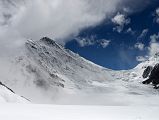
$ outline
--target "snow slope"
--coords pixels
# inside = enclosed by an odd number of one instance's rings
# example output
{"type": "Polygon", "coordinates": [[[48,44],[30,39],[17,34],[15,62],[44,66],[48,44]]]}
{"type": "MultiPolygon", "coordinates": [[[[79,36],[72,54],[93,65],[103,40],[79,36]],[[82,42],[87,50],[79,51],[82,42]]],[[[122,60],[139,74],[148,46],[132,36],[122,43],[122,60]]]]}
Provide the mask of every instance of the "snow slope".
{"type": "Polygon", "coordinates": [[[5,86],[1,85],[0,86],[0,103],[28,103],[30,102],[26,99],[18,95],[17,95],[11,90],[5,86]]]}
{"type": "Polygon", "coordinates": [[[45,37],[38,41],[28,40],[26,43],[23,51],[19,52],[19,55],[11,63],[11,65],[7,64],[7,66],[11,66],[7,70],[11,71],[6,75],[4,74],[0,74],[0,77],[3,78],[5,84],[11,88],[17,93],[24,96],[30,100],[34,103],[42,103],[65,104],[72,104],[95,105],[159,105],[158,100],[159,100],[158,91],[153,89],[152,86],[146,86],[141,83],[143,80],[142,73],[147,65],[151,64],[155,64],[158,60],[154,57],[147,61],[139,65],[135,68],[131,70],[123,71],[116,71],[104,68],[93,63],[66,49],[62,46],[56,43],[55,41],[45,37]]]}

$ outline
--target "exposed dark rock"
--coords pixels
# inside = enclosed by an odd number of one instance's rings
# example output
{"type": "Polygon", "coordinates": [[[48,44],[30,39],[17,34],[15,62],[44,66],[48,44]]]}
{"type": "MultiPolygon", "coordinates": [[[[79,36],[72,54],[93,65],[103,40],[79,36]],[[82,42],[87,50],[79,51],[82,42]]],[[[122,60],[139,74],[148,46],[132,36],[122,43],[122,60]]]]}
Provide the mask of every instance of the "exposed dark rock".
{"type": "Polygon", "coordinates": [[[22,98],[26,99],[26,100],[31,102],[32,101],[23,96],[21,96],[22,98]]]}
{"type": "Polygon", "coordinates": [[[12,92],[12,93],[16,93],[14,91],[5,85],[1,82],[0,81],[0,85],[4,86],[6,88],[12,92]]]}
{"type": "Polygon", "coordinates": [[[148,66],[144,71],[142,76],[144,77],[142,78],[146,78],[149,77],[150,74],[153,69],[153,67],[152,66],[148,66]]]}
{"type": "Polygon", "coordinates": [[[56,44],[55,41],[47,37],[43,37],[43,38],[39,40],[42,41],[47,44],[51,45],[55,45],[56,44]]]}
{"type": "Polygon", "coordinates": [[[150,84],[152,81],[150,78],[142,82],[144,84],[150,84]]]}
{"type": "Polygon", "coordinates": [[[149,78],[153,80],[152,81],[153,85],[155,85],[159,84],[159,64],[156,64],[151,73],[149,78]]]}
{"type": "Polygon", "coordinates": [[[157,90],[158,87],[157,86],[159,83],[159,64],[156,64],[154,68],[153,68],[149,77],[146,81],[143,81],[143,84],[148,84],[152,83],[154,85],[157,90]]]}

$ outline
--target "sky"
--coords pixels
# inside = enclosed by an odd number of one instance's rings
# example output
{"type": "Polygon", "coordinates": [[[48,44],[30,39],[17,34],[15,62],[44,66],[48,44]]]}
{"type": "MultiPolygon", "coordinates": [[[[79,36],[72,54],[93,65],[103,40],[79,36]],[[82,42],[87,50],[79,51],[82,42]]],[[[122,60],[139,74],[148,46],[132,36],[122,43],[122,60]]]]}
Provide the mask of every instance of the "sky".
{"type": "Polygon", "coordinates": [[[159,49],[158,38],[159,40],[159,1],[157,0],[107,0],[63,0],[0,0],[0,59],[4,58],[4,56],[16,55],[19,50],[23,46],[27,39],[39,40],[41,38],[45,36],[49,37],[87,59],[107,68],[118,70],[134,68],[139,62],[146,60],[148,56],[154,55],[159,49]]]}
{"type": "Polygon", "coordinates": [[[77,53],[85,58],[94,62],[104,67],[116,70],[122,70],[134,68],[135,66],[141,62],[146,60],[149,56],[153,56],[158,50],[159,53],[159,47],[158,43],[159,39],[159,17],[158,19],[159,11],[159,1],[150,4],[145,8],[139,11],[130,14],[126,14],[123,12],[116,12],[113,16],[113,17],[108,20],[103,21],[102,23],[94,27],[90,27],[83,30],[80,33],[76,38],[66,44],[66,47],[77,53]]]}

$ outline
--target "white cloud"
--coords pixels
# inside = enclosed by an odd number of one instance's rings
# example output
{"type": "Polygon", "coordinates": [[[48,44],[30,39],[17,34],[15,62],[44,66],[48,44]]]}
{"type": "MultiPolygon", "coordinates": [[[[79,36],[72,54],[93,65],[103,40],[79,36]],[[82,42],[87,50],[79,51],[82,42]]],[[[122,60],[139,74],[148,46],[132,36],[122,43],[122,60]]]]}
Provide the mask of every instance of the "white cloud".
{"type": "Polygon", "coordinates": [[[126,31],[126,33],[128,33],[132,35],[136,34],[134,33],[136,32],[131,29],[133,28],[128,28],[126,31]]]}
{"type": "Polygon", "coordinates": [[[121,33],[125,25],[129,24],[131,20],[128,18],[123,14],[117,13],[116,17],[115,15],[113,19],[112,17],[112,22],[116,25],[118,25],[112,29],[115,30],[120,33],[120,31],[121,33]]]}
{"type": "Polygon", "coordinates": [[[156,13],[159,17],[159,8],[156,9],[156,13]]]}
{"type": "MultiPolygon", "coordinates": [[[[12,47],[18,45],[18,46],[22,43],[24,43],[25,39],[35,39],[37,40],[44,36],[47,36],[53,38],[57,38],[59,42],[63,43],[67,43],[69,37],[78,35],[78,34],[82,29],[98,25],[104,20],[110,19],[112,16],[112,14],[127,8],[127,15],[129,11],[135,11],[141,8],[145,8],[145,3],[144,5],[140,4],[142,0],[135,1],[133,0],[0,0],[0,56],[2,52],[3,54],[4,48],[11,46],[10,50],[13,51],[12,47]]],[[[119,22],[120,24],[123,22],[119,22]]],[[[151,0],[146,0],[149,1],[151,0]]]]}
{"type": "Polygon", "coordinates": [[[96,36],[90,36],[92,37],[80,38],[76,38],[75,40],[77,41],[80,46],[80,47],[91,46],[95,44],[96,44],[95,37],[96,36]]]}
{"type": "MultiPolygon", "coordinates": [[[[156,53],[159,53],[159,32],[158,34],[154,34],[150,36],[150,40],[151,40],[148,47],[145,47],[148,51],[147,55],[148,54],[147,56],[138,56],[137,55],[136,60],[140,62],[150,59],[148,58],[156,55],[156,53]]],[[[140,46],[140,45],[136,45],[136,47],[140,46]]],[[[141,51],[143,47],[142,48],[142,44],[141,47],[141,51]]]]}
{"type": "Polygon", "coordinates": [[[143,62],[147,60],[149,58],[142,56],[137,56],[136,59],[138,62],[143,62]]]}
{"type": "Polygon", "coordinates": [[[159,25],[159,8],[157,8],[156,11],[156,21],[159,25]]]}
{"type": "Polygon", "coordinates": [[[98,38],[97,40],[95,36],[90,36],[92,37],[81,38],[77,38],[75,39],[78,43],[80,46],[81,47],[89,46],[98,45],[104,48],[105,48],[110,44],[111,40],[101,39],[98,40],[98,38]]]}
{"type": "Polygon", "coordinates": [[[105,48],[110,44],[111,40],[110,40],[103,39],[99,41],[100,45],[104,48],[105,48]]]}
{"type": "MultiPolygon", "coordinates": [[[[22,36],[27,38],[38,39],[41,37],[45,36],[54,37],[60,39],[64,39],[72,35],[77,35],[80,30],[87,27],[94,26],[98,24],[103,20],[108,17],[114,12],[115,12],[118,7],[117,6],[118,4],[123,2],[125,0],[110,0],[98,0],[99,1],[93,0],[40,0],[22,0],[26,3],[24,4],[20,3],[20,0],[13,0],[13,2],[16,6],[15,12],[11,12],[13,11],[13,6],[8,3],[5,7],[2,1],[0,8],[4,8],[2,14],[4,13],[6,9],[5,8],[8,8],[7,13],[11,14],[13,16],[10,20],[9,30],[11,28],[12,28],[19,32],[22,36]]],[[[1,18],[1,22],[6,21],[3,17],[3,14],[1,18]]]]}
{"type": "Polygon", "coordinates": [[[149,30],[150,29],[143,29],[143,30],[137,39],[140,40],[146,36],[149,30]]]}
{"type": "Polygon", "coordinates": [[[142,43],[136,43],[134,47],[137,49],[142,50],[140,51],[144,50],[144,46],[146,46],[142,43]]]}
{"type": "Polygon", "coordinates": [[[159,38],[159,32],[158,34],[154,34],[150,36],[151,43],[152,42],[157,42],[157,41],[159,38]]]}
{"type": "Polygon", "coordinates": [[[113,19],[112,17],[112,22],[120,26],[125,25],[123,24],[127,24],[131,21],[127,19],[126,20],[126,16],[122,14],[118,13],[116,16],[115,15],[113,19]]]}
{"type": "Polygon", "coordinates": [[[151,43],[150,41],[149,51],[149,55],[152,56],[153,56],[157,53],[159,53],[159,41],[158,43],[159,38],[159,34],[155,34],[151,36],[150,35],[151,43]]]}
{"type": "Polygon", "coordinates": [[[6,51],[10,49],[11,53],[13,51],[13,46],[16,47],[20,45],[18,44],[24,43],[25,39],[33,39],[37,40],[42,37],[46,36],[57,39],[61,43],[66,43],[69,37],[78,35],[78,34],[82,29],[96,25],[103,21],[105,18],[109,18],[113,12],[114,12],[118,9],[117,5],[125,0],[111,0],[97,0],[99,1],[93,0],[0,0],[0,55],[6,51]]]}
{"type": "Polygon", "coordinates": [[[153,56],[157,53],[159,53],[159,43],[157,42],[153,42],[150,44],[149,51],[150,56],[153,56]]]}

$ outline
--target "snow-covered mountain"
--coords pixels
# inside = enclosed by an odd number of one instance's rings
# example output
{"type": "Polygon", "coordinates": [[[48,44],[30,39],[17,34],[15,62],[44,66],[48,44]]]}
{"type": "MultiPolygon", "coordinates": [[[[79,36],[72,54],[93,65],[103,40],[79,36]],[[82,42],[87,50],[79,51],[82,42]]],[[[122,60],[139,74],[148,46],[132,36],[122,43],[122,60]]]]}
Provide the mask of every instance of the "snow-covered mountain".
{"type": "Polygon", "coordinates": [[[12,62],[9,69],[11,71],[5,75],[1,75],[2,81],[4,83],[11,88],[20,95],[24,96],[32,102],[35,103],[45,103],[68,104],[91,104],[114,105],[122,105],[145,104],[143,105],[152,104],[159,104],[155,101],[159,101],[158,91],[154,90],[152,86],[146,86],[142,84],[143,79],[142,74],[145,69],[147,65],[154,65],[158,60],[154,57],[147,61],[140,64],[135,68],[131,70],[120,71],[116,71],[104,68],[93,63],[66,49],[62,46],[58,44],[53,40],[45,37],[38,41],[28,40],[25,45],[25,50],[19,52],[19,55],[12,62]]]}
{"type": "MultiPolygon", "coordinates": [[[[56,98],[55,96],[59,96],[59,92],[63,94],[64,93],[76,93],[79,91],[89,91],[90,89],[88,88],[92,88],[95,87],[94,83],[102,83],[107,82],[112,80],[111,75],[107,72],[111,70],[106,69],[91,62],[86,60],[78,55],[66,49],[52,40],[48,38],[43,38],[39,41],[34,42],[36,41],[29,40],[27,41],[25,46],[26,48],[24,52],[22,53],[23,55],[18,56],[15,61],[13,61],[12,67],[12,71],[11,71],[9,76],[15,76],[12,78],[10,78],[3,82],[10,86],[12,88],[21,95],[25,96],[27,98],[36,102],[49,102],[51,98],[56,98]]],[[[100,87],[99,90],[100,91],[100,87]]]]}

